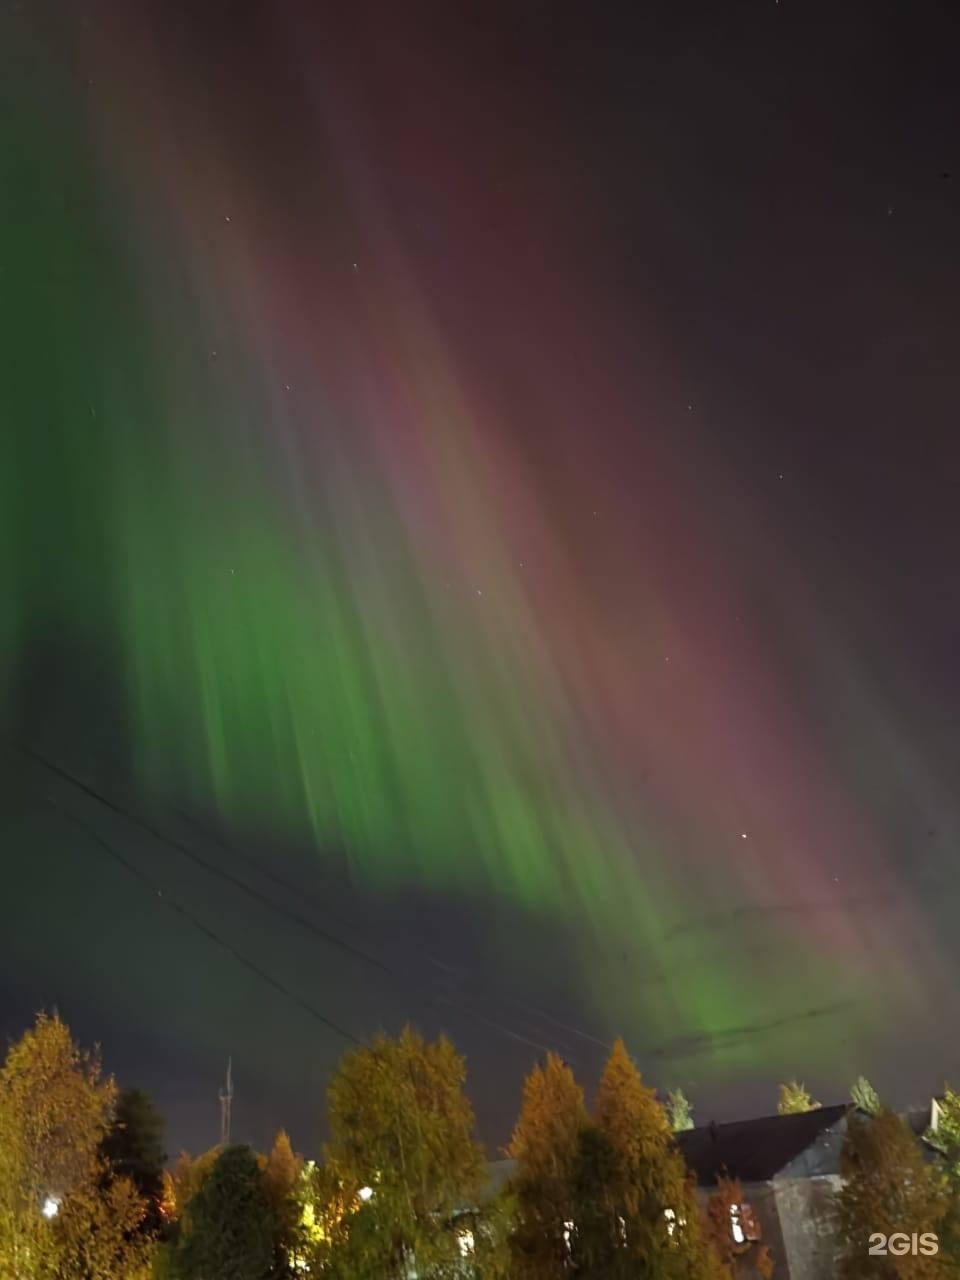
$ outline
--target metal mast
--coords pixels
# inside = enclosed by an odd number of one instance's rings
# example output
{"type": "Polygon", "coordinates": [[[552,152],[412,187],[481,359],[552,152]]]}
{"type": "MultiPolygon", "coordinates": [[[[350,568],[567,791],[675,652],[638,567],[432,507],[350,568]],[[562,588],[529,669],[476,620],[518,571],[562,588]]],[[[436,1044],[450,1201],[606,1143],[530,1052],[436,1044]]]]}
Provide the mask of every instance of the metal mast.
{"type": "Polygon", "coordinates": [[[221,1112],[221,1131],[220,1142],[223,1147],[230,1143],[231,1127],[231,1114],[233,1094],[232,1069],[232,1057],[228,1059],[226,1078],[226,1088],[220,1090],[219,1097],[221,1112]]]}

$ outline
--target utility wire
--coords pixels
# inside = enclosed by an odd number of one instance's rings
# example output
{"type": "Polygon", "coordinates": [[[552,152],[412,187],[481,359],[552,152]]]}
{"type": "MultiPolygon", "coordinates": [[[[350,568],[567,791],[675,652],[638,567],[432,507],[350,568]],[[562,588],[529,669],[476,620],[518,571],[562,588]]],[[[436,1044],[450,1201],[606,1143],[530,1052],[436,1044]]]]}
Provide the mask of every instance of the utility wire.
{"type": "MultiPolygon", "coordinates": [[[[225,842],[217,832],[211,830],[181,808],[172,805],[173,812],[201,834],[204,839],[212,842],[231,856],[242,860],[257,874],[284,891],[304,899],[315,909],[330,910],[315,894],[304,891],[263,865],[258,858],[234,844],[225,842]]],[[[536,1006],[528,1005],[512,997],[499,996],[525,1016],[542,1020],[561,1031],[597,1046],[609,1052],[612,1047],[609,1042],[562,1021],[536,1006]]],[[[482,983],[482,979],[470,971],[446,964],[436,958],[414,939],[409,939],[410,950],[434,968],[451,973],[475,983],[482,983]]],[[[324,879],[334,881],[339,889],[356,893],[355,887],[347,881],[327,874],[324,879]]],[[[342,921],[358,931],[364,927],[360,921],[344,916],[342,921]]],[[[529,1044],[533,1042],[504,1027],[499,1027],[505,1034],[529,1044]]],[[[476,1017],[489,1025],[491,1019],[477,1011],[476,1017]]],[[[445,1004],[453,1004],[451,999],[440,996],[433,998],[445,1004]]],[[[464,1005],[466,1012],[474,1012],[464,1005]]]]}
{"type": "Polygon", "coordinates": [[[174,848],[191,862],[226,881],[241,892],[275,913],[285,916],[316,936],[367,964],[389,975],[390,970],[387,965],[362,949],[323,929],[301,914],[268,898],[246,882],[228,871],[208,861],[175,838],[163,833],[147,821],[32,749],[25,746],[24,753],[63,780],[67,782],[119,816],[139,827],[160,841],[174,848]]]}
{"type": "MultiPolygon", "coordinates": [[[[355,957],[394,980],[407,984],[417,980],[403,974],[367,952],[315,924],[306,917],[265,896],[245,881],[204,858],[173,837],[168,835],[140,816],[28,746],[22,746],[24,754],[112,812],[142,829],[158,841],[171,847],[210,874],[221,878],[270,911],[293,920],[313,935],[355,957]]],[[[474,1009],[461,998],[457,1001],[432,994],[426,994],[427,1001],[434,1006],[455,1007],[475,1021],[541,1053],[553,1052],[556,1048],[523,1034],[474,1009]]],[[[258,872],[290,893],[301,893],[293,886],[254,863],[258,872]]],[[[606,1048],[605,1043],[568,1027],[544,1014],[545,1020],[606,1048]]],[[[291,994],[291,998],[302,1004],[299,998],[291,994]]],[[[246,853],[247,862],[255,862],[246,853]]],[[[244,961],[248,968],[253,962],[244,961]]]]}
{"type": "Polygon", "coordinates": [[[347,1041],[357,1046],[363,1046],[365,1042],[314,1007],[205,924],[200,918],[181,903],[166,894],[157,883],[85,822],[48,797],[47,802],[62,816],[81,830],[112,859],[154,892],[168,908],[187,921],[215,945],[228,953],[231,957],[273,989],[293,1002],[303,1011],[347,1041]]]}

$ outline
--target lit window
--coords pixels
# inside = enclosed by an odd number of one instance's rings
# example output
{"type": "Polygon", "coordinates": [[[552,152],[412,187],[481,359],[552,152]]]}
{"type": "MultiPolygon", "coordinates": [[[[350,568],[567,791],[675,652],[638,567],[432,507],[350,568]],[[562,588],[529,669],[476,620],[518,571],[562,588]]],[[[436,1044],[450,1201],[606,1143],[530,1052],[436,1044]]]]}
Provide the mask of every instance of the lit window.
{"type": "Polygon", "coordinates": [[[457,1240],[461,1256],[466,1257],[472,1256],[475,1251],[475,1240],[473,1231],[468,1228],[462,1228],[457,1231],[457,1240]]]}
{"type": "Polygon", "coordinates": [[[741,1206],[732,1203],[729,1208],[730,1218],[730,1226],[732,1238],[736,1244],[740,1244],[744,1243],[746,1238],[741,1222],[741,1206]]]}

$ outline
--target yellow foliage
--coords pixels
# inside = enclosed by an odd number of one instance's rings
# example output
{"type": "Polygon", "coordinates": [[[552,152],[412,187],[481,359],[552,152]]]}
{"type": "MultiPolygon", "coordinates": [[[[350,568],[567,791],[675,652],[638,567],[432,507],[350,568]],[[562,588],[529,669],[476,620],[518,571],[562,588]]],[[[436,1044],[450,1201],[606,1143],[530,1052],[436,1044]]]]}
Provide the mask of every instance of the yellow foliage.
{"type": "Polygon", "coordinates": [[[580,1133],[586,1121],[583,1090],[577,1083],[569,1066],[556,1054],[548,1051],[543,1065],[536,1065],[524,1081],[521,1109],[507,1152],[509,1156],[517,1160],[521,1178],[548,1176],[553,1178],[568,1177],[575,1158],[580,1133]]]}
{"type": "Polygon", "coordinates": [[[297,1192],[305,1162],[302,1157],[294,1153],[289,1137],[284,1129],[277,1133],[272,1149],[263,1164],[264,1182],[268,1197],[275,1210],[280,1211],[297,1192]]]}
{"type": "Polygon", "coordinates": [[[140,1239],[126,1240],[143,1217],[145,1206],[129,1181],[111,1177],[98,1149],[109,1127],[116,1095],[114,1081],[102,1076],[98,1056],[80,1051],[66,1026],[56,1015],[39,1014],[34,1025],[9,1050],[0,1075],[0,1274],[16,1276],[18,1280],[43,1280],[54,1275],[87,1276],[91,1280],[128,1280],[145,1261],[146,1247],[140,1239]],[[41,1211],[46,1202],[56,1207],[49,1217],[41,1211]]]}

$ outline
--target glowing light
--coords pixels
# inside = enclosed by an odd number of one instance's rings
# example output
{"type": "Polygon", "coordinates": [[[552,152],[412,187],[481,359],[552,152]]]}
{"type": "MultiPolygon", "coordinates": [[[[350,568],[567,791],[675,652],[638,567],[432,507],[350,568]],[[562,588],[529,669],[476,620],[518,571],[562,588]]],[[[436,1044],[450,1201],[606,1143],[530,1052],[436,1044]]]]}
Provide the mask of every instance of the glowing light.
{"type": "Polygon", "coordinates": [[[673,1238],[678,1228],[682,1229],[686,1224],[686,1219],[682,1217],[678,1218],[675,1211],[671,1208],[665,1208],[664,1215],[667,1221],[668,1236],[673,1238]]]}
{"type": "Polygon", "coordinates": [[[45,1199],[42,1206],[41,1211],[44,1217],[49,1220],[57,1216],[60,1208],[60,1201],[59,1197],[48,1195],[45,1199]]]}
{"type": "Polygon", "coordinates": [[[464,1257],[472,1256],[475,1251],[475,1239],[473,1231],[468,1228],[462,1228],[457,1230],[457,1241],[461,1256],[464,1257]]]}
{"type": "Polygon", "coordinates": [[[740,1220],[740,1207],[737,1205],[731,1205],[729,1210],[731,1222],[731,1234],[734,1241],[738,1244],[744,1243],[746,1238],[740,1220]]]}
{"type": "Polygon", "coordinates": [[[358,1191],[358,1195],[361,1201],[367,1202],[372,1198],[373,1194],[372,1188],[368,1186],[364,1186],[358,1191]]]}

